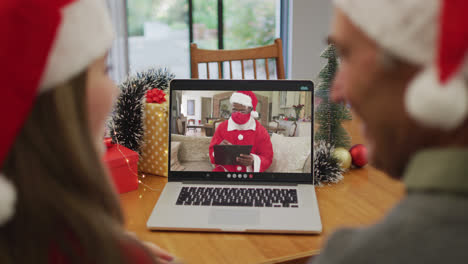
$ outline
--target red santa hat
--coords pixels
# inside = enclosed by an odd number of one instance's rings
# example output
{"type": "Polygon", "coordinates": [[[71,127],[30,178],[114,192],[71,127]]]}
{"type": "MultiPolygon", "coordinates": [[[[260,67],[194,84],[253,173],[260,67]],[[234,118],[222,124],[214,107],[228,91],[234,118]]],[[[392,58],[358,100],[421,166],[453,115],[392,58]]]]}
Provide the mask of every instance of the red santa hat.
{"type": "Polygon", "coordinates": [[[258,113],[256,110],[257,105],[258,101],[256,96],[253,92],[249,91],[238,91],[233,93],[230,99],[230,104],[237,103],[248,107],[252,107],[252,109],[251,116],[254,118],[258,118],[258,113]]]}
{"type": "MultiPolygon", "coordinates": [[[[0,55],[2,66],[0,70],[0,79],[2,94],[0,101],[1,124],[5,124],[0,131],[0,172],[3,168],[3,164],[8,153],[31,110],[38,94],[45,92],[70,79],[86,69],[91,63],[106,53],[111,46],[113,38],[113,32],[106,4],[103,0],[2,0],[0,6],[0,35],[8,37],[7,41],[0,41],[0,55]]],[[[16,197],[16,193],[12,183],[0,174],[0,226],[13,216],[16,197]]]]}
{"type": "Polygon", "coordinates": [[[450,130],[455,128],[463,123],[468,115],[468,89],[467,85],[468,67],[468,20],[466,16],[468,12],[468,1],[462,0],[335,0],[336,6],[350,18],[350,20],[385,50],[403,60],[422,66],[423,70],[411,81],[405,96],[405,105],[408,112],[414,119],[427,126],[450,130]]]}

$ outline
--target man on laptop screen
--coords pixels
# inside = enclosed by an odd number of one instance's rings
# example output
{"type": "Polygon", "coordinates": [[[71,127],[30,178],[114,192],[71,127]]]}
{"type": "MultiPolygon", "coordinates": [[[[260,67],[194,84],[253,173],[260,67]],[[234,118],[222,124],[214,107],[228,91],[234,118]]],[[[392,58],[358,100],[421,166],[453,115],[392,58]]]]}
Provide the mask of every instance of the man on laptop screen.
{"type": "Polygon", "coordinates": [[[254,118],[258,118],[258,113],[256,109],[258,101],[256,95],[250,91],[238,91],[233,93],[230,98],[231,108],[231,115],[229,119],[221,123],[216,130],[210,144],[209,150],[210,160],[214,167],[213,171],[228,172],[262,172],[269,168],[273,159],[273,150],[271,141],[267,130],[254,118]],[[215,164],[215,154],[214,145],[253,145],[250,154],[241,154],[235,158],[237,165],[231,165],[215,164]]]}

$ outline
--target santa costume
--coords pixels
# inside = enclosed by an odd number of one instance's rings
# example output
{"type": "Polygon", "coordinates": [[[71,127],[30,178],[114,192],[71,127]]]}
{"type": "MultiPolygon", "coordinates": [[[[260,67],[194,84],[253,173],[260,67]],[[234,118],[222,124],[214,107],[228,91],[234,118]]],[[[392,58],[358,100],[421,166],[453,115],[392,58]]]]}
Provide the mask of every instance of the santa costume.
{"type": "Polygon", "coordinates": [[[34,1],[2,0],[0,7],[0,34],[8,37],[8,41],[0,41],[0,55],[2,62],[0,77],[2,84],[0,100],[0,107],[2,128],[0,132],[0,225],[4,224],[14,216],[17,197],[15,187],[8,177],[2,174],[3,163],[30,113],[34,105],[36,97],[51,90],[82,72],[94,61],[105,55],[112,45],[114,35],[106,4],[103,0],[64,0],[34,1]]]}
{"type": "Polygon", "coordinates": [[[336,6],[349,17],[351,21],[388,53],[400,59],[422,67],[422,69],[411,82],[407,89],[405,96],[405,104],[406,110],[412,118],[423,125],[448,131],[457,128],[465,121],[468,114],[468,89],[467,85],[468,73],[468,21],[466,11],[468,7],[468,2],[464,0],[421,0],[417,1],[411,0],[334,0],[336,6]]]}
{"type": "Polygon", "coordinates": [[[230,99],[230,104],[237,103],[252,108],[251,114],[245,114],[236,112],[232,114],[228,120],[221,123],[216,130],[209,147],[209,152],[211,163],[215,165],[213,171],[224,172],[262,172],[269,168],[273,159],[273,150],[271,141],[268,132],[258,121],[253,119],[258,117],[256,110],[258,100],[253,92],[249,91],[238,91],[233,93],[230,99]],[[221,165],[215,164],[214,155],[214,145],[220,144],[224,139],[234,145],[252,145],[251,155],[253,158],[253,166],[231,165],[221,165]]]}

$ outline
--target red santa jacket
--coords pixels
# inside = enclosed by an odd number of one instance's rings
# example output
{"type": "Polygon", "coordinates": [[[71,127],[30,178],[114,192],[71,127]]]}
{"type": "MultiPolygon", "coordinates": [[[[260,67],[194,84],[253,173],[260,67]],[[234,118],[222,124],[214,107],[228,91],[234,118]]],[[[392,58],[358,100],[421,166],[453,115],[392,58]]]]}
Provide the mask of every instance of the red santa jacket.
{"type": "Polygon", "coordinates": [[[216,130],[209,147],[209,153],[211,162],[217,166],[212,171],[225,171],[225,170],[233,172],[262,172],[269,168],[273,159],[273,150],[269,134],[265,128],[257,121],[253,119],[249,120],[250,124],[243,130],[230,119],[220,124],[216,130]],[[236,165],[216,165],[214,159],[214,150],[213,146],[220,144],[224,139],[234,145],[253,145],[251,152],[254,157],[254,164],[253,168],[247,168],[246,166],[236,165]],[[237,126],[237,130],[233,128],[237,126]]]}

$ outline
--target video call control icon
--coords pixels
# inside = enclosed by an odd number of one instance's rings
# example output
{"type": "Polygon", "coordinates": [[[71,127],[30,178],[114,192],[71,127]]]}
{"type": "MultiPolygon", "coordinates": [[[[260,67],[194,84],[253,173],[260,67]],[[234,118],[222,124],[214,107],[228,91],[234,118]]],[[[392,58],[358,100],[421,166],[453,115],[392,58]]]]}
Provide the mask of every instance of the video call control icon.
{"type": "Polygon", "coordinates": [[[250,178],[248,179],[253,179],[253,174],[237,174],[233,173],[235,174],[228,173],[227,175],[226,173],[226,177],[229,179],[234,178],[234,179],[238,178],[240,179],[244,178],[245,179],[250,178]]]}

